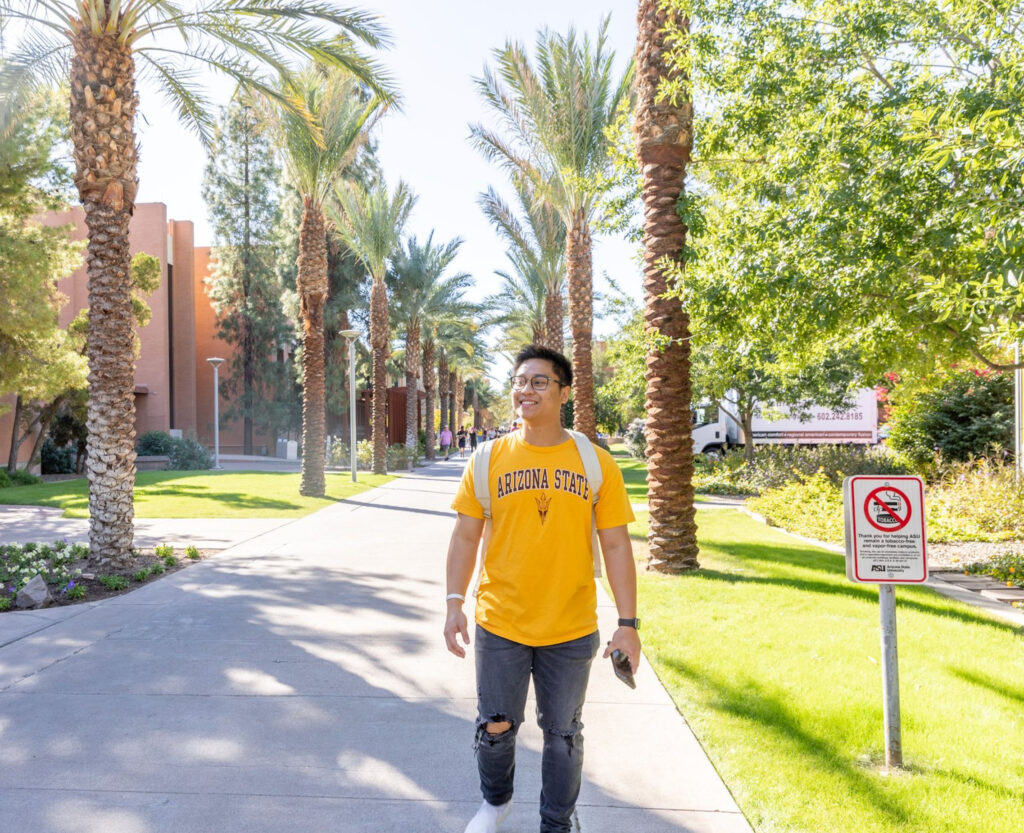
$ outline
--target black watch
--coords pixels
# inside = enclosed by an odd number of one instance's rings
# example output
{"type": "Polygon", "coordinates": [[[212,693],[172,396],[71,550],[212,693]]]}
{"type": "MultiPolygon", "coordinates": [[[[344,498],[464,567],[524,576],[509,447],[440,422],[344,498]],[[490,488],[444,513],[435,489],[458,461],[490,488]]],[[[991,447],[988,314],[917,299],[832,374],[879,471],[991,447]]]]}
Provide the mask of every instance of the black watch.
{"type": "Polygon", "coordinates": [[[625,618],[618,618],[618,627],[630,627],[639,630],[640,626],[640,618],[633,618],[629,619],[625,618]]]}

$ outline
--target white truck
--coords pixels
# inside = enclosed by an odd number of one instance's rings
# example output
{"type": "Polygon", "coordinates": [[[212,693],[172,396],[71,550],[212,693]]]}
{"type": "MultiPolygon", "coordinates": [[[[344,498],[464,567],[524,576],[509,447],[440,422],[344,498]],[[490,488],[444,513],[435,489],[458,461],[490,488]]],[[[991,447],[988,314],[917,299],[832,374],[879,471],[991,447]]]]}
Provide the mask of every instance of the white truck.
{"type": "MultiPolygon", "coordinates": [[[[858,391],[849,408],[841,410],[812,406],[806,410],[810,417],[803,421],[785,405],[773,405],[764,409],[755,405],[751,426],[752,439],[755,445],[772,444],[795,445],[848,444],[877,444],[878,417],[876,396],[874,389],[866,388],[858,391]]],[[[746,444],[736,406],[727,398],[718,403],[704,402],[694,408],[695,420],[692,431],[695,454],[721,454],[729,447],[746,444]]]]}

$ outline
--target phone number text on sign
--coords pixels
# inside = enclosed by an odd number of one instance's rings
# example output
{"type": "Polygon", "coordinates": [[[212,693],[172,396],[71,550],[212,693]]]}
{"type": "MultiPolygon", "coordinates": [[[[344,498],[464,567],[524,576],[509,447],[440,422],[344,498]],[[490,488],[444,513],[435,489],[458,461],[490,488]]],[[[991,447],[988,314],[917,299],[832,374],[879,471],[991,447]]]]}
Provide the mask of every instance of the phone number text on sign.
{"type": "Polygon", "coordinates": [[[851,581],[871,583],[921,583],[927,580],[926,536],[924,518],[924,488],[922,478],[906,476],[855,476],[844,480],[844,510],[846,526],[847,574],[851,581]]]}

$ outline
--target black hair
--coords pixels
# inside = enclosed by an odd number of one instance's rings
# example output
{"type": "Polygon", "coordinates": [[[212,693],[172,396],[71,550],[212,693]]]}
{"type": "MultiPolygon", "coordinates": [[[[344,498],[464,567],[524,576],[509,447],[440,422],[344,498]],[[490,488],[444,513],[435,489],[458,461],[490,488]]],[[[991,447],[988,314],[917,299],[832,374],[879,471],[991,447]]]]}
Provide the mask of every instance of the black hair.
{"type": "Polygon", "coordinates": [[[525,362],[531,359],[538,359],[550,361],[555,369],[561,383],[565,386],[571,386],[573,378],[572,366],[568,359],[561,353],[550,348],[535,344],[528,344],[519,350],[514,359],[513,368],[515,372],[525,362]]]}

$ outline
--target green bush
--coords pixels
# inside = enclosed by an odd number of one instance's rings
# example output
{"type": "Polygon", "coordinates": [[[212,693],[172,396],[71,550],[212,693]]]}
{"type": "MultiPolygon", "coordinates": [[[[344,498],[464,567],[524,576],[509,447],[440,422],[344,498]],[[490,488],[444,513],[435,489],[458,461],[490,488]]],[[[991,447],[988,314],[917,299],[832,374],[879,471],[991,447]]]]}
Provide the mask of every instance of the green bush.
{"type": "Polygon", "coordinates": [[[116,591],[126,589],[129,585],[129,581],[126,577],[119,575],[100,575],[98,578],[99,582],[105,586],[108,590],[116,591]]]}
{"type": "Polygon", "coordinates": [[[149,569],[142,569],[137,571],[132,574],[132,580],[136,582],[142,582],[146,580],[149,576],[149,569]]]}
{"type": "Polygon", "coordinates": [[[842,491],[824,472],[817,472],[801,480],[794,480],[779,488],[771,489],[747,503],[753,511],[762,515],[771,524],[795,533],[828,542],[841,543],[844,539],[844,524],[842,491]]]}
{"type": "Polygon", "coordinates": [[[10,477],[6,469],[0,469],[0,488],[6,488],[11,486],[12,484],[10,477]]]}
{"type": "Polygon", "coordinates": [[[164,559],[169,556],[173,556],[174,549],[172,545],[166,544],[156,545],[154,549],[155,556],[160,559],[164,559]]]}
{"type": "MultiPolygon", "coordinates": [[[[327,465],[335,467],[348,469],[350,464],[350,447],[340,439],[334,439],[328,451],[327,458],[327,465]]],[[[357,469],[367,470],[372,468],[372,445],[368,440],[358,441],[356,448],[356,461],[357,469]]]]}
{"type": "Polygon", "coordinates": [[[989,576],[1007,585],[1024,589],[1024,551],[1016,550],[994,558],[989,562],[970,565],[965,569],[965,573],[989,576]]]}
{"type": "Polygon", "coordinates": [[[197,547],[193,545],[187,545],[185,552],[187,557],[192,560],[198,560],[202,557],[197,547]]]}
{"type": "Polygon", "coordinates": [[[162,431],[148,431],[138,441],[136,447],[137,454],[141,456],[169,456],[171,453],[176,441],[169,433],[162,431]]]}
{"type": "Polygon", "coordinates": [[[387,466],[389,470],[401,470],[408,469],[410,465],[415,466],[419,458],[419,449],[409,449],[403,444],[395,444],[387,448],[387,466]]]}
{"type": "Polygon", "coordinates": [[[17,486],[32,485],[36,485],[43,482],[42,478],[34,475],[23,469],[18,469],[13,474],[9,474],[11,485],[17,486]]]}
{"type": "Polygon", "coordinates": [[[173,439],[173,444],[168,455],[170,459],[168,469],[182,471],[211,469],[214,462],[212,452],[191,436],[180,439],[173,439]]]}
{"type": "Polygon", "coordinates": [[[999,460],[982,458],[946,467],[941,477],[927,491],[926,500],[928,540],[936,542],[953,541],[993,541],[1024,540],[1024,490],[1015,480],[1013,465],[999,460]]]}
{"type": "Polygon", "coordinates": [[[41,445],[40,458],[41,470],[43,474],[75,474],[76,450],[69,446],[57,446],[48,436],[41,445]]]}
{"type": "Polygon", "coordinates": [[[1013,391],[1012,374],[986,371],[956,370],[939,376],[931,388],[897,397],[890,413],[890,430],[888,444],[919,468],[929,466],[938,454],[945,462],[960,462],[994,453],[1013,452],[1013,391]]]}

